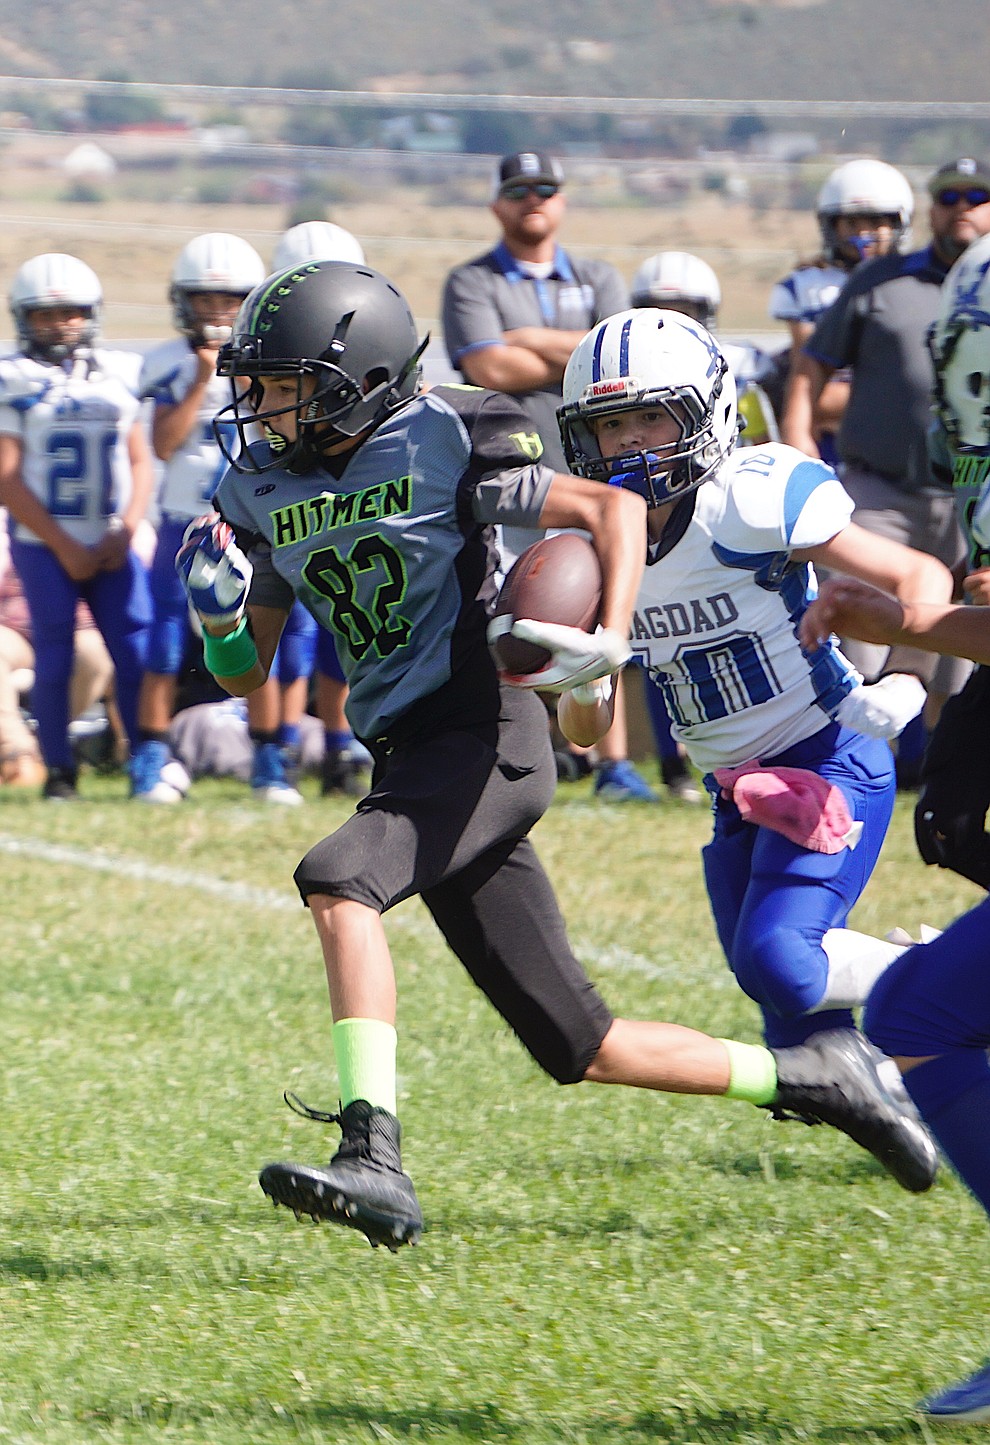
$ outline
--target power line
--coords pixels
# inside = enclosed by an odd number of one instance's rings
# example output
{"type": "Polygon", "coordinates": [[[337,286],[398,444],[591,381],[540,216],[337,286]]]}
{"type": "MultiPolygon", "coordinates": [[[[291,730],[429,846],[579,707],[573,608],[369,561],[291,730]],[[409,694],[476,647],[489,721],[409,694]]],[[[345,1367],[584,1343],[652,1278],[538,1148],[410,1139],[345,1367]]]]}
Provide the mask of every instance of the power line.
{"type": "Polygon", "coordinates": [[[30,92],[135,94],[190,103],[263,106],[418,110],[497,111],[530,114],[586,115],[590,113],[626,117],[731,117],[741,115],[819,119],[906,119],[945,122],[990,119],[990,101],[938,101],[862,100],[836,101],[770,98],[732,99],[727,98],[542,96],[429,92],[353,91],[222,86],[176,83],[0,75],[0,87],[30,92]]]}

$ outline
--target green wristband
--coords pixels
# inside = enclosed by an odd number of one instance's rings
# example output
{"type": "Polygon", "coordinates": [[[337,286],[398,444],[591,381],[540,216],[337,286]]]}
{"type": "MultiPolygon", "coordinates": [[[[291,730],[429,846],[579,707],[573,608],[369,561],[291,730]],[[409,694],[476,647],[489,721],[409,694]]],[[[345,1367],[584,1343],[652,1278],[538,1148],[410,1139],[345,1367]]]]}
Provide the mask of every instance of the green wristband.
{"type": "Polygon", "coordinates": [[[246,619],[242,617],[234,631],[224,636],[216,636],[204,630],[204,660],[209,671],[217,678],[236,678],[250,672],[259,660],[253,636],[248,629],[246,619]]]}
{"type": "Polygon", "coordinates": [[[777,1092],[777,1081],[775,1061],[771,1052],[762,1046],[748,1045],[734,1040],[720,1039],[729,1052],[731,1076],[726,1096],[759,1105],[772,1104],[777,1092]]]}

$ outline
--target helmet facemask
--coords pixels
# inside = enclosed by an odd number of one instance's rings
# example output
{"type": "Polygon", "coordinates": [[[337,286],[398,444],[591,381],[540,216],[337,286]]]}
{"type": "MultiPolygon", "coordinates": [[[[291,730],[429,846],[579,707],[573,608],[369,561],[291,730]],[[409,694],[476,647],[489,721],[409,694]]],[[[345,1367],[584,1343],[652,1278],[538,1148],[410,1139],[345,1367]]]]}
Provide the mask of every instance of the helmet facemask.
{"type": "Polygon", "coordinates": [[[22,308],[20,314],[15,313],[19,345],[24,354],[48,364],[59,365],[80,353],[91,351],[99,333],[99,318],[94,307],[68,307],[61,304],[54,306],[35,305],[22,308]],[[37,337],[27,312],[49,311],[59,309],[70,309],[82,312],[83,319],[76,335],[71,340],[57,340],[37,337]]]}
{"type": "Polygon", "coordinates": [[[248,293],[244,291],[226,292],[221,287],[189,288],[173,284],[169,291],[174,326],[178,333],[186,338],[192,347],[218,348],[232,338],[233,324],[220,324],[207,321],[197,315],[192,298],[200,294],[219,294],[228,295],[240,305],[248,293]]]}
{"type": "Polygon", "coordinates": [[[875,246],[879,255],[879,232],[886,227],[891,231],[890,251],[896,250],[901,246],[906,228],[899,214],[860,211],[851,213],[841,212],[819,215],[819,225],[826,254],[835,263],[848,269],[863,260],[869,247],[875,246]],[[850,214],[869,217],[874,223],[871,229],[840,237],[836,228],[836,221],[849,218],[850,214]]]}

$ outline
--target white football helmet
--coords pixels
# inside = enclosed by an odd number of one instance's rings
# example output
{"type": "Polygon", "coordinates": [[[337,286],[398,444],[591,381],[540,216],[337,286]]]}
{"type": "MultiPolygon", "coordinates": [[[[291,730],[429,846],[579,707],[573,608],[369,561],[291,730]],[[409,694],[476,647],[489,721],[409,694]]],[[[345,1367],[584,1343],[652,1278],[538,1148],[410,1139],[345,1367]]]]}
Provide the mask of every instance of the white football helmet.
{"type": "Polygon", "coordinates": [[[355,236],[343,227],[329,222],[311,221],[301,223],[287,230],[277,242],[272,259],[272,271],[276,273],[314,261],[342,261],[360,265],[365,264],[365,255],[362,247],[355,236]]]}
{"type": "Polygon", "coordinates": [[[990,456],[990,235],[977,239],[954,264],[942,286],[940,312],[928,335],[935,373],[935,408],[953,452],[990,456]]]}
{"type": "Polygon", "coordinates": [[[830,174],[820,189],[816,205],[816,213],[824,245],[829,256],[841,263],[844,259],[834,227],[835,217],[860,214],[890,216],[893,228],[895,249],[905,250],[910,243],[910,227],[914,209],[914,196],[910,185],[901,172],[889,164],[875,159],[865,158],[844,163],[830,174]]]}
{"type": "Polygon", "coordinates": [[[23,263],[13,277],[8,295],[8,300],[20,348],[27,354],[49,362],[61,362],[80,349],[92,347],[98,335],[103,296],[101,284],[93,269],[76,257],[61,253],[44,253],[23,263]],[[69,307],[83,309],[87,319],[76,340],[70,343],[39,341],[31,332],[27,318],[28,311],[69,307]]]}
{"type": "Polygon", "coordinates": [[[634,274],[631,285],[633,307],[655,307],[681,310],[683,306],[690,306],[692,315],[710,330],[714,325],[721,302],[720,284],[714,270],[702,259],[692,254],[678,251],[662,251],[648,258],[634,274]]]}
{"type": "Polygon", "coordinates": [[[264,263],[255,249],[241,237],[229,233],[215,232],[194,237],[181,251],[173,267],[168,294],[176,329],[195,345],[219,345],[230,338],[231,327],[204,324],[193,313],[189,298],[194,293],[223,293],[243,299],[266,276],[264,263]]]}
{"type": "Polygon", "coordinates": [[[564,449],[570,469],[581,476],[629,488],[644,496],[651,508],[691,492],[712,476],[734,447],[738,431],[735,382],[716,340],[701,324],[677,312],[652,307],[621,312],[601,322],[586,335],[572,353],[563,377],[563,403],[557,412],[564,449]],[[638,451],[607,459],[602,457],[592,422],[607,415],[646,407],[660,409],[675,419],[681,431],[678,441],[655,452],[638,451]]]}

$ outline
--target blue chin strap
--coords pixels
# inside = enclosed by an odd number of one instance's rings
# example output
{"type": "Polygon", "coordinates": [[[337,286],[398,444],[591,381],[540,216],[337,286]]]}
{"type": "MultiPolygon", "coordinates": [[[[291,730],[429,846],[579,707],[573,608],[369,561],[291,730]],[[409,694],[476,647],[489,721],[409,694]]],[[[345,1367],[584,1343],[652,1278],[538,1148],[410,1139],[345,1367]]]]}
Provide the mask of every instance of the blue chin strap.
{"type": "Polygon", "coordinates": [[[649,507],[654,507],[673,499],[665,484],[670,473],[668,462],[666,470],[661,471],[662,460],[659,454],[651,452],[629,453],[615,460],[615,470],[610,471],[607,478],[608,485],[627,489],[643,497],[649,507]]]}
{"type": "Polygon", "coordinates": [[[877,232],[873,232],[861,235],[855,235],[849,238],[847,243],[857,251],[860,261],[864,259],[868,247],[876,245],[877,241],[877,232]]]}

